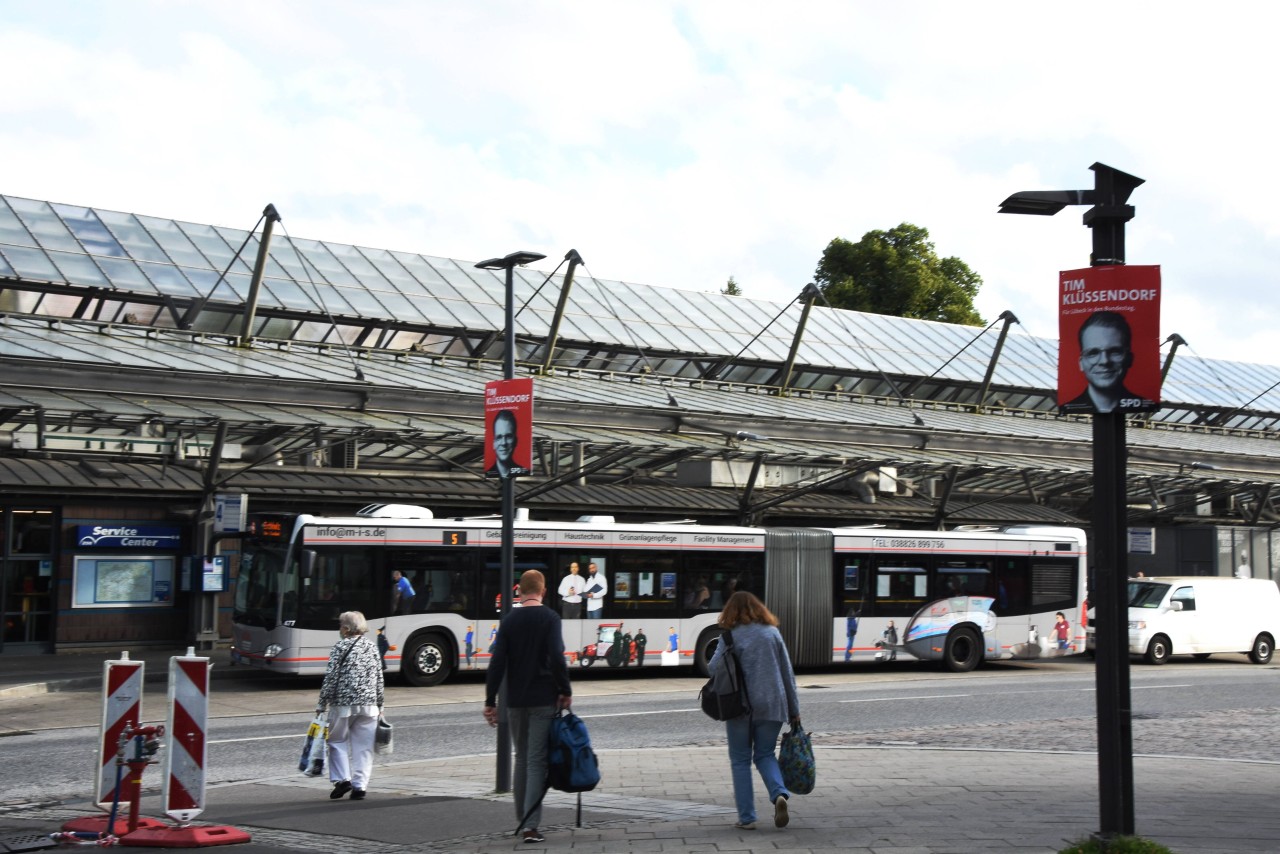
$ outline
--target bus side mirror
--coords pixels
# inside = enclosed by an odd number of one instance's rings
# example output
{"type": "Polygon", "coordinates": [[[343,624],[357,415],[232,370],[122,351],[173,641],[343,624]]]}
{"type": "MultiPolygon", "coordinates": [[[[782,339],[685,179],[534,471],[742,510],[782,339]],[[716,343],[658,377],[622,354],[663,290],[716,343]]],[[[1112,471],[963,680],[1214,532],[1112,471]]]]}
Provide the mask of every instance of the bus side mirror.
{"type": "Polygon", "coordinates": [[[314,550],[303,549],[300,554],[300,574],[303,579],[310,579],[313,577],[317,554],[314,550]]]}

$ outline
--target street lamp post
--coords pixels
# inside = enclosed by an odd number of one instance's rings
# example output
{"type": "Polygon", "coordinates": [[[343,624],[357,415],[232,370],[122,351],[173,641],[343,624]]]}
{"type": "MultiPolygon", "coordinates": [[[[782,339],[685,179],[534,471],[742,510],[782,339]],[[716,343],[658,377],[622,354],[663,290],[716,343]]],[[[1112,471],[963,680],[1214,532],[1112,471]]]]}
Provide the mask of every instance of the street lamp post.
{"type": "MultiPolygon", "coordinates": [[[[476,268],[492,270],[505,269],[504,353],[503,378],[509,380],[514,379],[515,353],[514,312],[514,268],[543,259],[546,255],[525,251],[518,251],[501,258],[493,258],[476,264],[476,268]]],[[[511,593],[514,582],[514,478],[510,470],[500,478],[502,527],[500,554],[501,558],[500,613],[504,617],[512,608],[511,593]]],[[[511,791],[511,737],[506,706],[505,682],[498,701],[497,755],[495,792],[511,791]]]]}
{"type": "MultiPolygon", "coordinates": [[[[1094,561],[1097,585],[1090,598],[1095,607],[1096,677],[1100,826],[1100,836],[1105,839],[1134,834],[1134,816],[1131,715],[1127,606],[1127,481],[1126,414],[1118,409],[1093,415],[1094,487],[1094,561]]],[[[1016,192],[1002,203],[1000,212],[1051,216],[1068,205],[1092,205],[1082,219],[1092,232],[1090,267],[1125,264],[1124,227],[1134,215],[1134,208],[1126,203],[1130,194],[1144,180],[1096,162],[1094,190],[1016,192]]]]}

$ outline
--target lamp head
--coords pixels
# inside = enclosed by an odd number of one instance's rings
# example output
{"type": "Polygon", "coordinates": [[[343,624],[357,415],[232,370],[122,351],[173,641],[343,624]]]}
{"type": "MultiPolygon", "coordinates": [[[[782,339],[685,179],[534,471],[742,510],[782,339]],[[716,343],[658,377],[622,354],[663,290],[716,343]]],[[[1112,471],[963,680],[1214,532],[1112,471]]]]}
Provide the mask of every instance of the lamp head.
{"type": "Polygon", "coordinates": [[[493,258],[477,263],[475,267],[481,269],[507,269],[517,266],[521,266],[545,258],[544,254],[527,251],[518,251],[501,258],[493,258]]]}

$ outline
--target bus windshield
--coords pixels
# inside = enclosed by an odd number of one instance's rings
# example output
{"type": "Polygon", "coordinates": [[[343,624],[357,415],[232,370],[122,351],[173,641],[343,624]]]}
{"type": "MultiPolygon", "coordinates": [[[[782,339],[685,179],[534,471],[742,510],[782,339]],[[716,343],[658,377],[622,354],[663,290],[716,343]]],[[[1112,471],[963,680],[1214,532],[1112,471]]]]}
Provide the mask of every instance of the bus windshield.
{"type": "Polygon", "coordinates": [[[246,625],[271,628],[276,625],[280,594],[279,585],[284,566],[285,551],[283,546],[268,546],[247,540],[241,557],[239,574],[235,592],[234,621],[246,625]]]}

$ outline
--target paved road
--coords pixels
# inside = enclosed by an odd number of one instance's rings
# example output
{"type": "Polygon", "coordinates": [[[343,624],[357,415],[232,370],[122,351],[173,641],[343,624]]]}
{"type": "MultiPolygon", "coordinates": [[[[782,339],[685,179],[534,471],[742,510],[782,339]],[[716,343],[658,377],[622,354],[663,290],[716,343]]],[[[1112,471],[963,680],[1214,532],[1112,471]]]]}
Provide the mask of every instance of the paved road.
{"type": "MultiPolygon", "coordinates": [[[[1087,715],[941,725],[819,731],[819,791],[793,801],[794,820],[785,832],[764,824],[756,833],[735,830],[722,741],[714,736],[665,749],[602,749],[605,783],[584,797],[583,827],[576,827],[572,798],[552,793],[547,847],[589,852],[757,850],[888,852],[1052,852],[1098,828],[1094,723],[1087,715]]],[[[325,783],[289,774],[210,789],[206,819],[249,830],[254,842],[228,850],[244,852],[319,851],[498,851],[521,847],[497,831],[515,822],[509,797],[493,795],[494,757],[490,752],[380,763],[369,800],[360,804],[327,802],[325,783]]],[[[1280,816],[1275,796],[1280,775],[1280,710],[1274,702],[1246,708],[1173,709],[1134,720],[1136,829],[1183,854],[1279,850],[1280,816]]],[[[214,714],[237,715],[310,708],[312,693],[255,683],[255,674],[243,675],[235,692],[215,680],[214,714]],[[248,695],[256,709],[242,706],[248,695]]],[[[83,804],[32,802],[19,787],[0,801],[0,831],[48,830],[88,809],[83,804]]],[[[1211,671],[1200,663],[1135,670],[1135,710],[1141,710],[1144,681],[1201,681],[1236,672],[1270,686],[1276,699],[1280,667],[1251,667],[1225,660],[1211,671]]],[[[863,699],[880,690],[936,689],[938,673],[913,667],[899,672],[803,674],[806,696],[847,679],[864,682],[863,699]]],[[[88,695],[0,696],[0,727],[14,728],[16,705],[44,714],[43,725],[79,725],[88,695]]],[[[579,680],[579,694],[605,699],[635,692],[687,691],[690,680],[661,675],[637,682],[606,679],[579,680]]],[[[478,685],[464,682],[412,695],[421,704],[476,702],[478,685]]],[[[1046,664],[1076,691],[1086,660],[1046,664]]],[[[983,669],[973,679],[942,683],[980,690],[1002,671],[983,669]]],[[[143,805],[151,816],[159,813],[154,797],[143,805]]],[[[0,739],[0,755],[17,742],[0,739]]]]}

